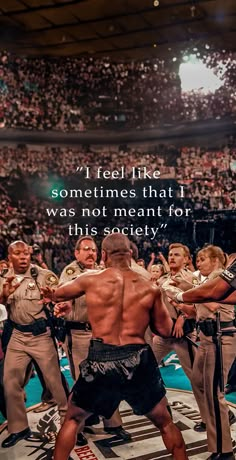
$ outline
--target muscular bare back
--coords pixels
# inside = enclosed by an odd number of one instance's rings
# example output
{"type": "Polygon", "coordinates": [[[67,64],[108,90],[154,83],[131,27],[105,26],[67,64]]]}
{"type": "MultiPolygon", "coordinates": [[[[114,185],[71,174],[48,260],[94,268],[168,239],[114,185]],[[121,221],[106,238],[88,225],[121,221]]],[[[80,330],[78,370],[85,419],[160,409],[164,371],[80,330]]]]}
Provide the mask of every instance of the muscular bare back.
{"type": "MultiPolygon", "coordinates": [[[[137,273],[128,268],[123,268],[111,267],[101,272],[91,273],[87,272],[71,282],[67,283],[56,290],[54,294],[54,298],[57,302],[76,298],[85,294],[89,321],[92,327],[93,337],[100,338],[106,343],[117,345],[123,345],[133,343],[144,343],[144,335],[149,322],[151,321],[156,330],[162,335],[167,336],[171,335],[172,321],[166,308],[162,302],[159,288],[137,273]]],[[[59,317],[66,312],[65,307],[55,311],[59,317]]]]}
{"type": "MultiPolygon", "coordinates": [[[[153,326],[162,335],[170,337],[173,323],[166,308],[162,303],[159,288],[135,272],[130,269],[131,258],[130,241],[122,234],[110,234],[102,241],[102,255],[107,269],[101,272],[85,273],[73,281],[59,287],[54,292],[49,288],[41,290],[45,301],[50,299],[56,302],[65,301],[79,297],[85,294],[89,320],[91,324],[93,337],[102,339],[103,344],[93,339],[90,345],[88,357],[81,365],[81,374],[73,388],[66,420],[57,439],[54,454],[54,460],[67,460],[74,444],[78,427],[83,428],[85,419],[92,413],[98,414],[110,418],[122,399],[126,400],[137,413],[141,415],[146,414],[155,424],[159,428],[168,451],[172,453],[175,460],[188,460],[183,439],[180,433],[173,423],[166,407],[165,390],[155,358],[149,346],[145,344],[144,337],[145,331],[151,319],[153,326]],[[150,395],[148,389],[150,384],[152,389],[150,395]]],[[[61,316],[68,311],[70,303],[65,303],[55,307],[56,316],[61,316]]]]}

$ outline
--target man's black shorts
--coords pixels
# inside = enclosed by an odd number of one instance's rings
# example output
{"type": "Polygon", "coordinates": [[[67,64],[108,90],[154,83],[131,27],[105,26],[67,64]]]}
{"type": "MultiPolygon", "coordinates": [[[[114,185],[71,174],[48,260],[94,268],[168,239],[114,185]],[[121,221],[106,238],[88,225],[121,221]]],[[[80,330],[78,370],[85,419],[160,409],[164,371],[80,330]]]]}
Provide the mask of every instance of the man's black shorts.
{"type": "Polygon", "coordinates": [[[134,344],[119,346],[104,344],[101,339],[93,339],[90,343],[88,358],[80,364],[80,375],[72,390],[72,403],[81,408],[89,412],[104,416],[106,418],[110,418],[119,405],[120,401],[125,399],[132,408],[135,414],[140,415],[146,414],[154,408],[157,403],[164,397],[166,393],[158,365],[151,349],[148,345],[138,344],[134,344]]]}

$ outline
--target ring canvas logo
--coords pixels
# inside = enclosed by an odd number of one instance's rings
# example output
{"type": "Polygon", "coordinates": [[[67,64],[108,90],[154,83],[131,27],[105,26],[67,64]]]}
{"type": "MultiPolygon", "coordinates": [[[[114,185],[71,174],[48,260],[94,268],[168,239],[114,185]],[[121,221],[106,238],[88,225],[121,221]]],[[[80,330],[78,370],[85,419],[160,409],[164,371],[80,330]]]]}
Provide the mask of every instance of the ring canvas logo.
{"type": "MultiPolygon", "coordinates": [[[[159,430],[153,426],[151,422],[143,416],[139,417],[135,415],[126,403],[122,403],[121,408],[122,419],[124,428],[132,434],[132,439],[129,443],[125,443],[115,436],[105,434],[102,423],[93,428],[94,434],[86,434],[88,441],[88,445],[81,447],[76,446],[71,454],[70,459],[77,460],[103,460],[107,459],[134,460],[170,460],[171,456],[167,452],[163,443],[159,430]]],[[[11,460],[16,458],[19,460],[47,460],[52,459],[56,433],[59,428],[59,417],[56,408],[52,408],[44,413],[34,413],[32,408],[28,413],[29,424],[32,431],[32,436],[19,442],[13,447],[6,449],[0,448],[0,456],[1,460],[11,460]]],[[[206,433],[196,433],[193,429],[196,422],[200,420],[200,416],[194,399],[192,393],[172,390],[168,390],[168,399],[171,406],[174,421],[181,431],[185,440],[187,447],[188,455],[191,460],[205,460],[208,456],[207,448],[206,433]]],[[[0,426],[0,444],[8,435],[6,423],[0,426]]],[[[232,438],[236,436],[236,430],[233,426],[232,438]]]]}

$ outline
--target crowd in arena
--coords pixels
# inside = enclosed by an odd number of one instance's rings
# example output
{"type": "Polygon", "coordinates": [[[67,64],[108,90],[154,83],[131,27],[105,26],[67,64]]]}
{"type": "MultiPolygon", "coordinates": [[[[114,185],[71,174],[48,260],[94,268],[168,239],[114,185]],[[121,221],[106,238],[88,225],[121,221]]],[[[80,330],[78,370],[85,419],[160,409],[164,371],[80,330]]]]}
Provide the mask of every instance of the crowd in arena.
{"type": "Polygon", "coordinates": [[[194,201],[193,205],[194,209],[235,209],[236,150],[234,144],[229,147],[228,145],[215,149],[209,149],[199,146],[184,146],[179,148],[169,145],[152,146],[149,150],[139,147],[122,146],[122,148],[114,147],[80,147],[75,149],[66,147],[45,147],[21,145],[15,146],[0,146],[1,157],[0,164],[0,177],[3,184],[6,180],[23,178],[29,181],[39,179],[41,184],[45,181],[44,185],[48,191],[50,181],[63,178],[65,184],[68,182],[72,183],[87,177],[85,167],[89,167],[89,179],[98,180],[98,168],[109,171],[119,171],[118,179],[125,179],[135,185],[138,176],[134,178],[133,170],[138,167],[142,168],[146,167],[151,174],[156,170],[160,171],[160,179],[172,179],[185,186],[185,197],[194,201]]]}
{"type": "Polygon", "coordinates": [[[50,267],[59,272],[69,259],[76,236],[75,232],[68,233],[68,223],[74,224],[79,221],[79,226],[85,228],[86,224],[91,228],[95,225],[100,239],[107,220],[104,216],[99,218],[92,215],[83,217],[76,213],[75,217],[46,215],[46,208],[73,208],[78,211],[82,204],[78,198],[52,200],[51,190],[92,189],[96,186],[99,191],[105,180],[97,179],[97,172],[99,167],[109,171],[120,171],[124,168],[124,180],[106,180],[106,189],[136,189],[136,198],[128,197],[121,205],[120,196],[112,199],[112,207],[108,206],[109,200],[102,197],[83,198],[83,207],[91,209],[106,206],[108,210],[108,219],[111,226],[134,226],[133,216],[127,214],[118,218],[112,214],[114,208],[156,208],[158,203],[163,208],[162,219],[146,215],[138,219],[143,227],[164,223],[168,226],[151,242],[147,235],[135,235],[141,253],[147,260],[156,246],[164,253],[171,240],[173,228],[177,239],[182,240],[184,227],[184,242],[188,244],[193,251],[201,244],[210,239],[225,239],[225,245],[230,248],[232,237],[225,233],[233,217],[235,208],[235,167],[236,151],[232,139],[230,145],[213,149],[207,149],[202,146],[185,146],[178,148],[172,145],[151,146],[143,151],[140,146],[104,147],[80,147],[76,149],[65,147],[14,145],[1,147],[0,182],[1,203],[0,222],[1,234],[0,257],[4,258],[7,245],[14,239],[23,239],[31,244],[36,243],[40,245],[50,267]],[[167,196],[157,200],[155,196],[150,196],[148,200],[142,196],[140,190],[149,184],[155,189],[167,189],[172,186],[175,208],[191,209],[189,216],[169,216],[167,211],[173,202],[173,197],[167,196]],[[139,180],[132,177],[132,168],[147,167],[148,171],[153,172],[158,169],[160,173],[160,180],[139,180]],[[90,179],[85,179],[85,171],[76,171],[81,165],[88,166],[90,170],[90,179]],[[184,197],[180,197],[180,186],[184,186],[184,197]]]}
{"type": "Polygon", "coordinates": [[[202,53],[201,57],[208,67],[214,69],[225,80],[223,85],[214,93],[205,94],[201,91],[183,92],[178,71],[179,62],[161,59],[127,62],[114,62],[109,58],[84,58],[46,59],[42,58],[32,59],[11,55],[6,52],[0,52],[0,128],[22,128],[37,130],[83,131],[92,128],[116,127],[137,128],[152,128],[164,123],[201,120],[235,114],[236,98],[234,89],[236,61],[234,52],[220,52],[202,53]],[[219,68],[219,61],[225,65],[219,68]]]}
{"type": "MultiPolygon", "coordinates": [[[[31,244],[39,243],[50,267],[59,272],[69,259],[76,235],[68,235],[68,218],[50,217],[45,214],[45,209],[55,204],[59,207],[80,207],[76,200],[49,201],[52,186],[58,189],[83,188],[102,185],[102,180],[97,178],[97,169],[101,167],[110,171],[124,169],[124,180],[106,181],[107,186],[139,189],[146,184],[132,175],[133,169],[147,167],[150,173],[160,170],[160,181],[149,181],[153,187],[166,188],[168,183],[174,190],[176,207],[191,209],[191,216],[183,218],[164,215],[163,222],[167,223],[167,227],[153,243],[144,235],[136,238],[142,255],[148,259],[156,244],[164,252],[169,244],[174,227],[176,238],[180,240],[184,225],[185,241],[193,251],[207,240],[217,238],[231,248],[231,238],[226,230],[234,214],[228,218],[226,213],[235,210],[236,197],[235,191],[236,151],[234,141],[214,148],[184,145],[180,147],[164,144],[145,146],[82,146],[78,147],[10,145],[0,146],[0,184],[1,202],[0,225],[1,233],[0,256],[5,257],[7,244],[16,238],[22,238],[31,244]],[[81,165],[90,167],[90,178],[86,186],[85,171],[80,171],[81,165]],[[184,186],[184,198],[177,195],[180,186],[184,186]]],[[[0,128],[23,128],[39,130],[80,131],[92,128],[110,127],[114,124],[128,128],[153,127],[166,122],[201,120],[235,114],[235,53],[228,51],[205,51],[198,54],[204,63],[224,79],[224,85],[214,93],[204,95],[201,91],[184,94],[178,72],[180,59],[160,59],[124,62],[114,62],[109,58],[97,59],[93,57],[54,59],[37,58],[33,59],[16,56],[2,51],[0,55],[0,128]]],[[[97,225],[97,235],[102,235],[104,220],[91,217],[80,219],[80,227],[97,225]]],[[[135,200],[125,199],[125,207],[147,207],[147,200],[138,194],[135,200]]],[[[83,199],[83,207],[93,208],[108,204],[107,200],[83,199]]],[[[132,225],[134,219],[129,215],[119,218],[119,225],[132,225]]],[[[161,200],[162,209],[168,209],[174,199],[166,197],[161,200]]],[[[153,218],[144,215],[141,226],[152,225],[153,218]]],[[[157,204],[153,195],[148,202],[149,208],[157,204]]],[[[118,223],[110,213],[109,220],[113,226],[118,223]]],[[[119,200],[113,200],[113,205],[120,206],[119,200]]],[[[76,222],[76,216],[69,221],[76,222]]]]}
{"type": "MultiPolygon", "coordinates": [[[[210,349],[209,336],[215,341],[216,329],[209,335],[206,326],[215,321],[215,312],[221,310],[222,320],[219,327],[235,326],[233,302],[225,311],[224,305],[198,306],[192,300],[184,306],[183,294],[191,288],[222,275],[225,268],[230,269],[230,253],[234,250],[236,218],[236,140],[233,136],[210,148],[200,143],[196,146],[183,140],[182,146],[153,143],[109,146],[83,145],[75,147],[19,144],[0,144],[0,307],[7,306],[5,322],[12,327],[8,343],[3,340],[0,349],[0,389],[2,395],[0,411],[7,420],[9,436],[2,442],[2,448],[9,448],[31,435],[25,411],[23,387],[35,366],[43,388],[42,402],[35,412],[42,412],[57,404],[62,423],[67,407],[68,385],[60,373],[55,343],[66,341],[63,346],[68,356],[72,379],[78,379],[79,365],[85,357],[75,355],[84,348],[74,342],[82,334],[90,341],[94,327],[86,311],[86,300],[74,298],[72,316],[63,317],[64,338],[58,337],[55,324],[54,312],[41,303],[44,290],[52,301],[57,300],[54,287],[69,280],[80,282],[79,275],[89,269],[100,271],[99,276],[110,272],[103,267],[121,269],[117,285],[124,273],[121,303],[116,297],[115,306],[129,304],[129,313],[144,307],[135,300],[135,309],[125,299],[131,269],[145,278],[148,289],[160,292],[152,283],[160,287],[171,323],[168,334],[154,336],[146,329],[156,361],[160,364],[168,352],[175,351],[182,367],[191,384],[201,418],[193,429],[197,432],[207,431],[208,449],[213,454],[209,459],[234,459],[230,427],[236,420],[235,414],[227,408],[223,391],[235,391],[235,338],[233,334],[223,351],[229,358],[224,370],[223,389],[219,386],[214,394],[210,381],[215,381],[217,365],[217,350],[201,364],[201,351],[196,351],[200,333],[201,348],[210,349]],[[29,376],[19,358],[14,343],[20,333],[23,338],[25,356],[29,365],[29,376]],[[182,290],[181,304],[174,308],[166,291],[173,289],[173,281],[182,290]],[[112,234],[112,250],[103,246],[104,261],[100,253],[101,242],[107,233],[124,233],[130,240],[112,234]],[[223,456],[218,456],[219,430],[221,423],[225,430],[220,435],[224,443],[223,456]],[[234,382],[226,384],[232,363],[234,367],[234,382]],[[221,402],[221,413],[212,414],[216,399],[221,402]],[[13,286],[15,280],[10,271],[19,278],[19,285],[13,286]],[[48,355],[52,364],[48,376],[48,355]],[[33,346],[28,341],[30,332],[33,337],[33,346]],[[4,386],[1,380],[4,359],[4,386]],[[184,308],[192,308],[191,315],[184,308]]],[[[179,74],[179,58],[123,62],[115,62],[105,57],[99,59],[92,57],[54,59],[18,57],[2,51],[0,55],[0,128],[68,132],[119,127],[130,129],[146,129],[173,123],[201,121],[236,115],[235,77],[236,53],[230,51],[198,52],[199,56],[207,66],[224,79],[222,86],[213,93],[205,94],[201,90],[184,93],[179,74]]],[[[121,417],[115,411],[103,431],[126,442],[131,440],[131,434],[123,429],[121,417]]],[[[77,446],[87,445],[87,438],[79,432],[77,446]]],[[[140,294],[135,284],[135,295],[142,300],[144,284],[140,284],[140,294]]],[[[154,309],[161,309],[162,305],[154,295],[154,309]]],[[[106,279],[104,285],[114,286],[114,280],[106,279]]],[[[106,305],[96,297],[96,305],[106,305]]],[[[100,285],[95,291],[106,292],[100,285]]],[[[125,316],[120,315],[122,325],[125,316]]]]}

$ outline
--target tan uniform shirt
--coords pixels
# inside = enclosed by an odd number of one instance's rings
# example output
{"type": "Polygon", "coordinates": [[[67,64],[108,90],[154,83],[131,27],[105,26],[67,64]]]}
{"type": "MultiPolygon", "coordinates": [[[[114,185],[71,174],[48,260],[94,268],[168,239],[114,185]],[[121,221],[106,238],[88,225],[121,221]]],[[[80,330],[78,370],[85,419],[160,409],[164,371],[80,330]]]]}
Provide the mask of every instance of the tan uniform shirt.
{"type": "MultiPolygon", "coordinates": [[[[182,291],[186,291],[192,288],[193,286],[198,284],[198,280],[196,276],[194,276],[192,272],[190,270],[186,269],[181,269],[177,274],[173,275],[169,273],[161,277],[160,282],[160,287],[165,286],[165,288],[169,285],[171,285],[171,281],[176,279],[179,283],[178,286],[182,291]],[[186,276],[188,280],[187,282],[186,280],[186,276]]],[[[178,315],[179,315],[178,311],[168,300],[168,296],[167,296],[165,291],[163,289],[162,294],[163,301],[167,308],[170,314],[171,318],[176,319],[177,319],[178,315]]]]}
{"type": "MultiPolygon", "coordinates": [[[[7,299],[8,318],[18,324],[25,325],[29,324],[40,318],[46,318],[46,315],[43,309],[43,305],[39,303],[41,297],[40,288],[48,286],[51,287],[55,287],[58,283],[58,279],[54,273],[49,270],[43,269],[37,266],[37,267],[31,264],[25,274],[15,275],[17,277],[13,282],[20,284],[13,293],[7,299]],[[32,276],[31,268],[36,268],[38,275],[36,279],[32,276]]],[[[5,278],[0,278],[0,293],[2,290],[3,284],[6,277],[14,275],[13,269],[10,269],[4,277],[5,278]]]]}
{"type": "MultiPolygon", "coordinates": [[[[72,321],[87,322],[88,320],[87,309],[86,305],[85,296],[80,296],[82,297],[77,298],[72,301],[72,311],[64,318],[67,320],[72,321]]],[[[63,270],[59,280],[61,285],[76,278],[84,272],[87,271],[94,271],[81,268],[80,264],[75,260],[73,262],[66,266],[63,270]]]]}
{"type": "MultiPolygon", "coordinates": [[[[234,305],[224,304],[220,304],[220,302],[219,301],[220,320],[223,321],[230,321],[234,319],[234,305]]],[[[208,318],[209,319],[210,318],[215,320],[215,312],[210,311],[209,308],[207,308],[206,304],[202,303],[204,304],[196,304],[196,308],[197,320],[204,320],[208,318]]],[[[222,273],[223,269],[219,269],[212,272],[209,276],[205,281],[213,279],[220,275],[222,273]]]]}
{"type": "Polygon", "coordinates": [[[146,279],[151,280],[151,275],[147,270],[136,263],[134,259],[131,259],[131,267],[130,267],[132,270],[146,278],[146,279]]]}

